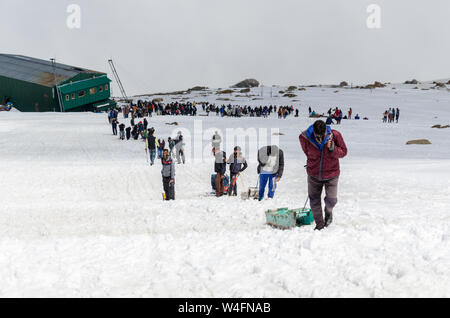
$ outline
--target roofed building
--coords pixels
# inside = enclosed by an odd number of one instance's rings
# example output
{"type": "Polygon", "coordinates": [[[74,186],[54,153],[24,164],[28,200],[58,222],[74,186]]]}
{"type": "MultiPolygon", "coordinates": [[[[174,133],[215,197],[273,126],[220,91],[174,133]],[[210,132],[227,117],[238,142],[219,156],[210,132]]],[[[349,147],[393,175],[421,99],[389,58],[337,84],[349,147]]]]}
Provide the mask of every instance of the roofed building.
{"type": "Polygon", "coordinates": [[[15,108],[23,112],[66,112],[103,110],[116,105],[110,98],[110,80],[105,73],[90,70],[20,55],[0,54],[0,104],[13,103],[15,108]]]}

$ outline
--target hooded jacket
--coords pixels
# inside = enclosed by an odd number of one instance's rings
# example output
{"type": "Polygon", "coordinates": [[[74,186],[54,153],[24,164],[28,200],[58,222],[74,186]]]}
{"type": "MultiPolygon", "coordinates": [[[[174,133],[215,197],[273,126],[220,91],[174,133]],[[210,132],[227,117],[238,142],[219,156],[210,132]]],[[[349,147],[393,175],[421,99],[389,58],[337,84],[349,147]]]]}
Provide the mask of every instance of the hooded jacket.
{"type": "Polygon", "coordinates": [[[266,146],[261,148],[258,152],[258,160],[259,164],[257,168],[258,174],[265,173],[269,173],[277,175],[280,179],[283,175],[284,169],[284,155],[283,151],[274,145],[275,146],[266,146]]]}
{"type": "Polygon", "coordinates": [[[300,134],[299,138],[301,146],[307,158],[307,174],[320,180],[328,180],[340,175],[340,170],[339,159],[344,158],[347,154],[347,148],[342,136],[337,130],[332,130],[328,125],[326,137],[320,145],[314,137],[314,130],[313,125],[300,134]],[[328,149],[327,144],[330,138],[332,138],[332,145],[331,149],[328,149]]]}

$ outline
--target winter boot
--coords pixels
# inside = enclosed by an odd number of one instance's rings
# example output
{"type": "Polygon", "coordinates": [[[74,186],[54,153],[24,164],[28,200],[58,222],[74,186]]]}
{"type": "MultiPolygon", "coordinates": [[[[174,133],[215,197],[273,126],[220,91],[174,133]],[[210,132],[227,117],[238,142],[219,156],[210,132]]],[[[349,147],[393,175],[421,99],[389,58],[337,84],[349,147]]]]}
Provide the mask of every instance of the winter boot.
{"type": "Polygon", "coordinates": [[[325,224],[323,223],[319,224],[317,224],[314,230],[317,231],[315,230],[319,231],[323,230],[325,228],[325,224]]]}
{"type": "Polygon", "coordinates": [[[327,212],[325,208],[325,227],[327,227],[331,225],[333,221],[333,217],[332,213],[327,212]]]}

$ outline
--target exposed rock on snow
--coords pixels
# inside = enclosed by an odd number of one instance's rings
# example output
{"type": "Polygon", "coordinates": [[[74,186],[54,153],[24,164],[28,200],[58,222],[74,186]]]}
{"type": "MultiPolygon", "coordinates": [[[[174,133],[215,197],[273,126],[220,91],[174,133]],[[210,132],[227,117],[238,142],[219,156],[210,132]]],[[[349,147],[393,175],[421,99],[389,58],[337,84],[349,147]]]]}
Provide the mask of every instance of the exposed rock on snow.
{"type": "Polygon", "coordinates": [[[342,87],[348,86],[348,83],[346,81],[342,81],[339,86],[342,87]]]}
{"type": "Polygon", "coordinates": [[[226,94],[230,94],[234,93],[234,90],[229,89],[227,90],[218,91],[216,94],[219,95],[226,94]]]}
{"type": "Polygon", "coordinates": [[[380,82],[376,81],[375,80],[374,84],[370,84],[365,86],[364,88],[369,89],[381,88],[386,87],[386,85],[380,82]]]}
{"type": "Polygon", "coordinates": [[[441,129],[450,128],[450,125],[440,126],[442,125],[438,124],[431,127],[432,128],[436,128],[441,129]]]}
{"type": "Polygon", "coordinates": [[[427,145],[432,143],[429,140],[425,139],[419,139],[417,140],[411,140],[407,142],[407,145],[416,144],[423,145],[427,145]]]}
{"type": "Polygon", "coordinates": [[[421,83],[415,79],[414,79],[410,81],[405,81],[404,84],[411,84],[416,85],[421,83]]]}
{"type": "Polygon", "coordinates": [[[195,91],[203,91],[208,89],[208,87],[198,86],[196,86],[187,90],[188,93],[195,91]]]}
{"type": "Polygon", "coordinates": [[[435,87],[445,88],[446,87],[445,83],[439,82],[433,82],[434,85],[435,83],[435,87]]]}
{"type": "Polygon", "coordinates": [[[240,82],[233,86],[233,88],[248,88],[259,87],[260,83],[255,79],[247,79],[240,82]]]}

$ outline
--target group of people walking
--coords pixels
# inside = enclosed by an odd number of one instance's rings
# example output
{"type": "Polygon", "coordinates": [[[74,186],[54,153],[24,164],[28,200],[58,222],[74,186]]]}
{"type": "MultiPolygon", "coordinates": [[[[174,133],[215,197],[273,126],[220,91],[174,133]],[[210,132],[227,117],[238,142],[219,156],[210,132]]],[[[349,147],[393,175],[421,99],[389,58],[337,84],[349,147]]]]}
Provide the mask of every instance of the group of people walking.
{"type": "MultiPolygon", "coordinates": [[[[340,172],[339,160],[347,155],[347,149],[342,136],[338,131],[333,129],[322,120],[317,120],[314,124],[300,134],[299,139],[301,147],[307,158],[306,170],[308,177],[308,196],[316,224],[316,230],[322,230],[333,222],[333,210],[337,202],[337,191],[340,172]],[[323,211],[321,195],[325,188],[325,207],[323,211]]],[[[145,118],[144,121],[132,127],[139,132],[136,139],[140,137],[146,141],[145,149],[148,153],[150,165],[154,166],[157,154],[163,166],[161,170],[165,200],[175,200],[175,162],[172,158],[175,153],[178,164],[185,163],[183,134],[179,131],[175,139],[169,137],[166,145],[165,139],[156,139],[154,128],[147,129],[148,122],[145,118]]],[[[234,152],[228,157],[221,147],[222,140],[217,131],[212,138],[212,154],[215,158],[214,169],[216,174],[215,181],[216,196],[221,197],[227,194],[231,196],[237,196],[237,181],[241,174],[248,168],[248,164],[242,153],[242,149],[238,146],[234,147],[234,152]],[[230,173],[230,184],[226,192],[224,184],[227,167],[230,173]]],[[[285,164],[283,151],[277,145],[270,145],[258,149],[258,164],[257,168],[259,189],[258,200],[263,200],[267,188],[267,198],[274,198],[277,187],[283,176],[285,164]]],[[[107,114],[113,129],[113,133],[117,136],[117,124],[119,128],[121,139],[129,138],[128,131],[123,123],[119,124],[117,118],[118,110],[112,110],[107,114]]]]}

